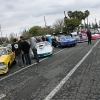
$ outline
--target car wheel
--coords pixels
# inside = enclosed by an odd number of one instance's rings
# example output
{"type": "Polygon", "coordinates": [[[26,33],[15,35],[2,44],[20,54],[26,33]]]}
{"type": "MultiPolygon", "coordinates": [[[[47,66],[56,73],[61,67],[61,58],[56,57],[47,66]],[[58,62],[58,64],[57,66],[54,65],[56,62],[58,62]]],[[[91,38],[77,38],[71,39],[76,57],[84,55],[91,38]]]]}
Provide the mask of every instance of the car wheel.
{"type": "Polygon", "coordinates": [[[75,46],[76,46],[76,44],[72,45],[75,46]]]}
{"type": "Polygon", "coordinates": [[[7,74],[9,70],[9,67],[7,67],[7,74]]]}
{"type": "Polygon", "coordinates": [[[6,73],[8,73],[10,64],[8,63],[7,69],[6,73]]]}
{"type": "Polygon", "coordinates": [[[62,43],[58,44],[58,47],[62,48],[61,44],[62,43]]]}

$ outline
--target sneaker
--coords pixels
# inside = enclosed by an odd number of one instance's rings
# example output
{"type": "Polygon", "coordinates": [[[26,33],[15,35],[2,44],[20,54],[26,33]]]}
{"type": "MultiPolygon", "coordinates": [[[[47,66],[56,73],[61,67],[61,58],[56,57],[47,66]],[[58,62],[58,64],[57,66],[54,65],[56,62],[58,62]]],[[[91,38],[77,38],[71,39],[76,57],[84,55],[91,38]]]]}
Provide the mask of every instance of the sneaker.
{"type": "Polygon", "coordinates": [[[25,66],[20,66],[23,68],[25,66]]]}
{"type": "Polygon", "coordinates": [[[21,68],[21,66],[17,65],[16,66],[17,68],[21,68]]]}
{"type": "Polygon", "coordinates": [[[39,64],[39,62],[36,62],[36,64],[39,64]]]}

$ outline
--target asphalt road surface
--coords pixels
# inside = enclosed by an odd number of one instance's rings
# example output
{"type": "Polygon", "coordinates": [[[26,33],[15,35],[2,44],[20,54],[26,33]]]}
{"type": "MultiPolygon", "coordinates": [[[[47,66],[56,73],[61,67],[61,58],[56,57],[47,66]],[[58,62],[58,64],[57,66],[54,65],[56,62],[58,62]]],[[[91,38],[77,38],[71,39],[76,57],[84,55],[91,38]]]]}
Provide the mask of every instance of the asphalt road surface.
{"type": "Polygon", "coordinates": [[[40,59],[40,63],[38,64],[34,63],[36,62],[35,59],[32,58],[32,64],[31,66],[27,66],[23,68],[17,68],[16,65],[12,65],[12,66],[9,71],[10,72],[5,75],[0,75],[0,100],[100,100],[100,52],[100,40],[92,40],[92,44],[90,45],[89,46],[87,42],[82,43],[78,43],[75,47],[63,48],[54,48],[54,52],[52,56],[47,57],[43,58],[40,59]]]}

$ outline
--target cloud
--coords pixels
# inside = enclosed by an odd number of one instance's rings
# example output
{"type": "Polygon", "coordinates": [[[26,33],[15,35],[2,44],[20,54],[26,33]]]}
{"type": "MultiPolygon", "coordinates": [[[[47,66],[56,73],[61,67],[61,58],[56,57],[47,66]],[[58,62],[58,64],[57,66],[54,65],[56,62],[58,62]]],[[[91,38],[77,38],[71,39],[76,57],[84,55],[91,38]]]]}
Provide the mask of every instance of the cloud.
{"type": "Polygon", "coordinates": [[[98,0],[68,0],[40,0],[16,0],[18,1],[12,0],[1,0],[0,5],[1,3],[0,10],[0,19],[1,29],[4,37],[7,33],[8,37],[11,32],[18,33],[19,33],[25,29],[29,29],[31,27],[36,25],[43,26],[44,26],[44,15],[47,23],[47,24],[52,26],[55,21],[59,18],[63,18],[64,16],[64,11],[66,12],[66,16],[68,11],[75,11],[75,10],[79,11],[83,11],[88,10],[90,11],[89,22],[94,22],[95,17],[98,22],[99,20],[100,13],[99,15],[100,7],[100,1],[98,0]]]}

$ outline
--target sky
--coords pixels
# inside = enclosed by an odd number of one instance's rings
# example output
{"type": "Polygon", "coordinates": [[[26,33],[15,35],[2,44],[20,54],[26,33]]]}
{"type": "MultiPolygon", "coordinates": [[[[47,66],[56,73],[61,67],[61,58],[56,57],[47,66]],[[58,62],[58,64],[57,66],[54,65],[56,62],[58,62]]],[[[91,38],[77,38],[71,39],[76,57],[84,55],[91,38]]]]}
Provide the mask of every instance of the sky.
{"type": "Polygon", "coordinates": [[[92,23],[92,22],[95,23],[95,20],[99,25],[100,15],[100,0],[0,0],[0,33],[0,37],[9,37],[11,33],[20,34],[24,29],[28,30],[32,27],[34,26],[38,26],[45,27],[44,16],[45,16],[46,25],[51,26],[55,23],[55,21],[59,19],[64,18],[64,10],[66,13],[66,17],[68,11],[80,11],[85,12],[83,11],[88,10],[90,13],[89,18],[89,22],[92,23]]]}

